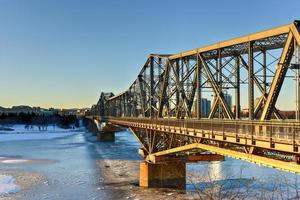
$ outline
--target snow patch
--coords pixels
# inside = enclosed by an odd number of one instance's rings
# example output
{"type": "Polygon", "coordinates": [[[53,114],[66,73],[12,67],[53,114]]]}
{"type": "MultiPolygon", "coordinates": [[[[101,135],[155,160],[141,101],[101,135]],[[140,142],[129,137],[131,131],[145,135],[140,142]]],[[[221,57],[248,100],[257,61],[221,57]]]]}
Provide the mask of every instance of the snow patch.
{"type": "Polygon", "coordinates": [[[32,126],[25,128],[25,125],[19,124],[16,124],[9,127],[15,130],[11,131],[6,131],[0,130],[0,142],[5,141],[9,141],[30,140],[35,140],[52,139],[64,137],[73,135],[84,132],[85,130],[84,128],[68,129],[63,129],[54,125],[49,125],[47,129],[48,130],[42,130],[37,127],[39,126],[32,126]]]}
{"type": "Polygon", "coordinates": [[[27,162],[30,160],[20,159],[11,159],[9,160],[4,160],[0,161],[1,162],[7,164],[15,164],[27,162]]]}
{"type": "Polygon", "coordinates": [[[20,190],[19,186],[15,184],[15,180],[12,176],[0,175],[0,196],[9,194],[18,192],[20,190]]]}
{"type": "Polygon", "coordinates": [[[41,126],[36,125],[32,125],[28,126],[24,124],[16,124],[12,125],[0,125],[0,132],[1,134],[10,133],[21,133],[19,134],[26,133],[39,133],[56,132],[65,132],[67,131],[78,130],[78,128],[74,129],[64,129],[59,127],[55,125],[49,125],[43,129],[42,128],[41,126]],[[6,129],[11,129],[10,131],[4,130],[6,129]]]}

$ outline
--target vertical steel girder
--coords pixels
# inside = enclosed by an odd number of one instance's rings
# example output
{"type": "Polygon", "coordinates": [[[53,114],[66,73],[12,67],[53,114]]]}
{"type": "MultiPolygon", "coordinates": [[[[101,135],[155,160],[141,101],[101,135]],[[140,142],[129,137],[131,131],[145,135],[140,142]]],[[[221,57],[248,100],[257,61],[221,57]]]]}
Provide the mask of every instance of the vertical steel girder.
{"type": "MultiPolygon", "coordinates": [[[[223,76],[222,71],[222,49],[218,49],[218,57],[216,61],[217,63],[217,85],[219,86],[219,90],[222,92],[223,92],[222,89],[222,74],[223,76]]],[[[222,106],[219,102],[218,105],[218,112],[219,118],[222,118],[222,114],[224,114],[222,112],[223,108],[222,110],[222,106]]]]}
{"type": "Polygon", "coordinates": [[[153,59],[155,58],[151,57],[150,58],[150,117],[154,117],[154,108],[152,107],[156,106],[154,104],[154,63],[153,59]]]}
{"type": "Polygon", "coordinates": [[[235,113],[235,117],[236,119],[240,119],[240,57],[238,56],[236,56],[235,61],[235,79],[236,85],[235,96],[236,100],[235,113]]]}
{"type": "Polygon", "coordinates": [[[253,42],[249,42],[248,45],[248,68],[249,66],[248,75],[248,101],[249,119],[253,120],[254,118],[254,85],[253,78],[254,74],[253,57],[253,42]]]}
{"type": "Polygon", "coordinates": [[[197,81],[196,85],[197,89],[197,99],[196,97],[197,105],[196,104],[197,111],[197,119],[200,119],[202,117],[202,113],[201,102],[202,101],[201,94],[201,63],[198,55],[197,58],[197,67],[196,71],[197,81]]]}
{"type": "Polygon", "coordinates": [[[262,50],[263,58],[263,65],[262,63],[263,71],[263,94],[266,94],[267,90],[267,81],[266,77],[267,71],[266,72],[267,68],[267,63],[266,59],[267,55],[266,54],[266,50],[262,50]]]}
{"type": "MultiPolygon", "coordinates": [[[[180,71],[179,73],[180,69],[179,62],[178,58],[175,62],[175,69],[176,67],[175,74],[177,76],[179,76],[180,71]]],[[[180,94],[176,89],[176,105],[179,105],[180,94]]]]}

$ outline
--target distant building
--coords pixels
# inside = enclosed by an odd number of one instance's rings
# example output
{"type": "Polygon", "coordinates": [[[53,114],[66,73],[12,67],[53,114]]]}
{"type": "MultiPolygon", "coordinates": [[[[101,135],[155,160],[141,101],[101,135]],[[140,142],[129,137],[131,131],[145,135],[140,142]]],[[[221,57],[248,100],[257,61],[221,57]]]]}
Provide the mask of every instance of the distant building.
{"type": "Polygon", "coordinates": [[[230,108],[232,108],[232,96],[230,94],[226,93],[224,95],[225,100],[229,107],[230,108]]]}
{"type": "Polygon", "coordinates": [[[13,113],[14,114],[18,114],[22,113],[29,114],[33,113],[37,115],[42,115],[49,116],[57,114],[60,115],[75,115],[78,113],[78,109],[75,108],[71,109],[61,109],[51,108],[47,109],[39,107],[33,107],[21,105],[22,106],[14,106],[10,108],[6,108],[0,107],[0,114],[4,113],[5,114],[13,113]]]}
{"type": "Polygon", "coordinates": [[[211,110],[211,101],[205,98],[202,98],[201,101],[201,111],[202,117],[208,117],[209,114],[211,110]]]}
{"type": "Polygon", "coordinates": [[[39,115],[42,114],[48,115],[46,114],[52,114],[49,109],[45,109],[38,107],[33,107],[21,105],[19,106],[14,106],[10,108],[5,108],[1,107],[0,112],[1,113],[17,113],[15,114],[24,113],[34,113],[39,115]]]}
{"type": "Polygon", "coordinates": [[[76,108],[68,109],[64,109],[62,108],[57,110],[57,114],[62,116],[63,115],[77,115],[77,113],[78,109],[76,108]]]}
{"type": "MultiPolygon", "coordinates": [[[[201,101],[201,117],[205,118],[208,117],[211,111],[211,101],[205,98],[202,98],[201,101]]],[[[193,113],[192,111],[192,117],[196,117],[197,115],[197,108],[196,103],[194,103],[192,109],[193,113]]]]}
{"type": "Polygon", "coordinates": [[[82,109],[77,109],[76,114],[77,118],[79,118],[85,116],[86,116],[86,115],[90,110],[90,108],[80,108],[82,109]]]}

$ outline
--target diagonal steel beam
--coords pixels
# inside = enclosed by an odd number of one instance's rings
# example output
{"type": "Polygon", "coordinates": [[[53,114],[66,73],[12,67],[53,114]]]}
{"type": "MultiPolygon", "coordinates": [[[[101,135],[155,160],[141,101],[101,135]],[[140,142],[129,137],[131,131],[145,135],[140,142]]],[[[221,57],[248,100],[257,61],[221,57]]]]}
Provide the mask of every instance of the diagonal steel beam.
{"type": "Polygon", "coordinates": [[[227,116],[230,119],[234,119],[233,114],[230,109],[226,101],[225,100],[223,92],[220,89],[216,84],[216,81],[213,76],[207,64],[201,54],[198,54],[198,55],[200,59],[204,69],[209,79],[214,91],[215,95],[217,96],[221,103],[225,111],[227,116]]]}
{"type": "MultiPolygon", "coordinates": [[[[255,104],[254,112],[254,116],[257,117],[258,113],[260,110],[260,109],[263,105],[264,101],[266,101],[268,95],[267,94],[263,87],[261,85],[259,81],[256,76],[253,76],[254,83],[255,83],[257,87],[260,91],[262,94],[263,99],[260,99],[260,100],[256,106],[255,104]]],[[[274,113],[277,119],[282,119],[282,117],[276,107],[274,109],[274,113]]],[[[249,70],[248,64],[246,62],[241,55],[240,57],[239,55],[241,62],[242,60],[242,63],[246,69],[247,70],[249,70]]]]}
{"type": "MultiPolygon", "coordinates": [[[[223,73],[221,73],[222,76],[221,77],[223,78],[234,87],[235,87],[235,84],[231,81],[229,77],[228,77],[223,73]]],[[[207,61],[207,62],[210,66],[216,70],[216,71],[213,75],[217,74],[218,72],[218,71],[217,67],[213,65],[214,64],[210,62],[212,61],[207,61]]],[[[232,72],[230,72],[230,71],[225,68],[224,64],[223,66],[223,69],[226,69],[227,71],[229,71],[230,74],[232,74],[232,72]]]]}
{"type": "Polygon", "coordinates": [[[295,38],[297,44],[298,44],[299,47],[300,45],[300,35],[299,30],[298,26],[297,28],[299,21],[297,21],[293,23],[290,27],[290,29],[294,37],[294,40],[295,38]]]}
{"type": "Polygon", "coordinates": [[[208,117],[209,119],[213,118],[217,110],[219,103],[219,99],[216,97],[215,96],[213,103],[212,108],[210,112],[208,117]]]}
{"type": "Polygon", "coordinates": [[[191,111],[194,100],[196,92],[197,86],[197,73],[194,73],[194,75],[192,85],[192,89],[190,97],[188,104],[188,108],[191,113],[191,111]]]}
{"type": "Polygon", "coordinates": [[[154,77],[154,58],[152,57],[150,57],[150,92],[149,96],[150,100],[150,105],[149,107],[150,111],[150,115],[151,119],[155,115],[153,107],[154,107],[154,97],[155,93],[154,82],[155,82],[154,77]]]}
{"type": "Polygon", "coordinates": [[[293,53],[294,48],[293,43],[293,34],[290,32],[287,39],[286,43],[282,52],[282,54],[276,70],[275,75],[272,82],[266,102],[261,115],[260,120],[267,120],[271,119],[272,112],[274,111],[274,108],[281,88],[291,60],[293,53]]]}
{"type": "Polygon", "coordinates": [[[142,146],[145,151],[147,151],[148,155],[150,153],[149,150],[149,146],[147,146],[145,145],[143,139],[142,141],[142,137],[141,139],[137,133],[133,128],[129,127],[129,129],[133,135],[142,146]]]}

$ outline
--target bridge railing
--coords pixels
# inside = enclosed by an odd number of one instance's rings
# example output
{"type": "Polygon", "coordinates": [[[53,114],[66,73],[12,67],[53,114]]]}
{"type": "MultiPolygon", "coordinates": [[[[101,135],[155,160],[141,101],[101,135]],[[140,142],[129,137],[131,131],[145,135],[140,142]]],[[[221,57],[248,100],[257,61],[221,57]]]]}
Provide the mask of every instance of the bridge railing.
{"type": "Polygon", "coordinates": [[[124,117],[114,118],[116,117],[110,117],[107,119],[114,120],[118,120],[135,123],[149,124],[153,124],[166,127],[170,130],[170,127],[178,127],[182,129],[195,129],[204,131],[209,131],[213,134],[233,135],[237,137],[241,137],[264,138],[270,140],[270,141],[274,140],[290,143],[300,144],[300,122],[280,121],[260,121],[238,120],[200,119],[202,120],[192,119],[184,119],[162,118],[146,118],[124,117]]]}

